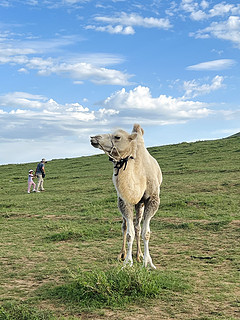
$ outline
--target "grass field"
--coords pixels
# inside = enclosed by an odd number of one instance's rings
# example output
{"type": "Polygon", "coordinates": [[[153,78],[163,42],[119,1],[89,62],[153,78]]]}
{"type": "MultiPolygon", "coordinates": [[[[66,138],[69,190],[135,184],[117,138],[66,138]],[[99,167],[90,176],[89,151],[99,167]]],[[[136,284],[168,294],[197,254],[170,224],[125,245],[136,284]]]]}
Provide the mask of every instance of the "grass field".
{"type": "Polygon", "coordinates": [[[161,205],[151,224],[150,250],[154,263],[157,267],[157,271],[145,270],[134,261],[134,267],[121,270],[121,264],[116,259],[121,247],[121,217],[117,207],[117,198],[112,182],[112,165],[105,155],[59,160],[53,160],[46,164],[45,192],[27,194],[27,178],[29,169],[35,169],[37,163],[0,166],[0,320],[110,319],[149,319],[234,320],[240,317],[239,273],[240,269],[239,239],[240,229],[240,135],[225,139],[150,148],[150,152],[158,161],[162,169],[164,178],[161,190],[161,205]]]}

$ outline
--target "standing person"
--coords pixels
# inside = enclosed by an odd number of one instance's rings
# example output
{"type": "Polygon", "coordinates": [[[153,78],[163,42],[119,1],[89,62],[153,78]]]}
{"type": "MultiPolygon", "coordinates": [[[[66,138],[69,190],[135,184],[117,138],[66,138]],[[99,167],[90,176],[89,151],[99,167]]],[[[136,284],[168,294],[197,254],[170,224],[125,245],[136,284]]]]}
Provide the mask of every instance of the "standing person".
{"type": "Polygon", "coordinates": [[[45,177],[45,163],[47,163],[45,158],[44,157],[40,163],[38,163],[35,174],[36,175],[38,179],[37,183],[36,192],[37,192],[44,191],[43,182],[44,182],[43,178],[45,177]],[[39,190],[40,187],[40,191],[39,190]]]}
{"type": "Polygon", "coordinates": [[[33,170],[29,170],[28,181],[28,193],[30,193],[31,187],[33,184],[33,190],[31,191],[35,192],[36,185],[33,180],[34,176],[33,174],[33,170]]]}

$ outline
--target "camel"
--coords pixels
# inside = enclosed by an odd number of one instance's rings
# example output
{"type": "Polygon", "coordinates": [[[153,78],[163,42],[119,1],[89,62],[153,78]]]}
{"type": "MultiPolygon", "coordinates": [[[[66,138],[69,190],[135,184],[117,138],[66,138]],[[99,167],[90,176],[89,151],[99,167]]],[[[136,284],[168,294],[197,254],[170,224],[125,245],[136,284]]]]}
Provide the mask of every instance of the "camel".
{"type": "Polygon", "coordinates": [[[162,181],[162,173],[157,161],[149,153],[145,146],[143,137],[144,131],[139,124],[135,124],[131,134],[121,129],[116,130],[113,134],[104,134],[92,136],[90,140],[93,147],[101,149],[109,156],[109,160],[113,161],[113,182],[117,192],[118,198],[118,206],[123,218],[122,228],[123,238],[123,243],[121,251],[119,255],[119,259],[124,260],[124,266],[128,265],[133,266],[132,249],[134,239],[136,236],[137,248],[137,253],[136,258],[139,263],[143,257],[143,267],[149,266],[155,269],[152,259],[149,252],[150,228],[150,221],[159,208],[160,200],[159,194],[162,181]],[[142,238],[144,242],[144,256],[142,253],[140,245],[141,224],[143,218],[142,234],[142,238]],[[135,206],[136,216],[134,223],[133,207],[135,206]]]}

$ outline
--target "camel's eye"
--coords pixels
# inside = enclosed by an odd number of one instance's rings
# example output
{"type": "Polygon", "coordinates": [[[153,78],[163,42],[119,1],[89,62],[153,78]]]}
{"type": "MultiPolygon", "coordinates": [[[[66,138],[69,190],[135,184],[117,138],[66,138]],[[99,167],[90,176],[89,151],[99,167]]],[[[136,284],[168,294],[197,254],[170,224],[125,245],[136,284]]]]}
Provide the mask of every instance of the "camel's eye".
{"type": "Polygon", "coordinates": [[[116,140],[120,140],[121,137],[117,136],[114,136],[115,141],[116,140]]]}

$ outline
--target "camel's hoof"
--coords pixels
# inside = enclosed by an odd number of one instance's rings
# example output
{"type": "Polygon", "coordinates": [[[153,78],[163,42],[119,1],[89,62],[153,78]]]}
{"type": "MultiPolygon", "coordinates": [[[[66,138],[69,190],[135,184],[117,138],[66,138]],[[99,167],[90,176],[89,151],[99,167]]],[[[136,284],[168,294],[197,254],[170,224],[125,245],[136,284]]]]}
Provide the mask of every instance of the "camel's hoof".
{"type": "Polygon", "coordinates": [[[141,251],[140,253],[138,253],[136,254],[136,258],[137,262],[142,262],[143,258],[143,255],[141,251]]]}
{"type": "Polygon", "coordinates": [[[136,259],[139,264],[141,262],[141,258],[138,256],[137,255],[136,259]]]}
{"type": "Polygon", "coordinates": [[[118,260],[120,261],[124,261],[126,257],[126,252],[125,251],[121,251],[119,255],[118,256],[118,260]]]}
{"type": "Polygon", "coordinates": [[[122,269],[123,269],[128,266],[131,267],[133,266],[133,260],[129,259],[128,260],[124,260],[122,269]]]}
{"type": "Polygon", "coordinates": [[[156,267],[153,263],[151,258],[146,258],[148,259],[144,259],[143,262],[143,267],[147,268],[148,266],[148,264],[151,268],[156,269],[156,267]]]}
{"type": "Polygon", "coordinates": [[[149,264],[149,266],[150,268],[155,269],[156,269],[156,266],[152,263],[147,264],[149,263],[145,264],[147,263],[143,263],[143,267],[147,268],[149,264]]]}

